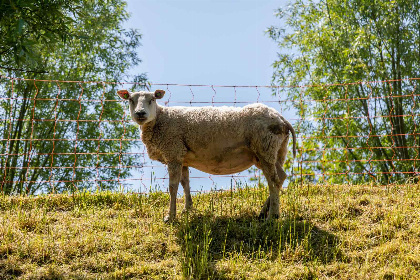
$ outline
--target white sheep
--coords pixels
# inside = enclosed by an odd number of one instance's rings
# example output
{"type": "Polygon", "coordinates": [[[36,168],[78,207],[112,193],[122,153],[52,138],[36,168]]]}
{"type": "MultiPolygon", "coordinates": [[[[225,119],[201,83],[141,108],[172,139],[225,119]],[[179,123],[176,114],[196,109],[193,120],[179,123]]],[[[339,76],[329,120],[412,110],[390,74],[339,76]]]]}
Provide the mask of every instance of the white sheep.
{"type": "Polygon", "coordinates": [[[160,89],[154,92],[139,92],[131,93],[126,90],[121,90],[117,92],[121,98],[128,100],[132,119],[140,126],[142,140],[146,147],[150,158],[161,162],[168,166],[169,180],[170,202],[169,212],[164,221],[172,221],[176,215],[176,199],[179,182],[183,185],[185,196],[185,210],[191,209],[192,205],[189,182],[189,166],[207,173],[219,175],[224,174],[231,174],[243,171],[254,165],[262,170],[268,182],[270,194],[263,206],[259,217],[277,218],[279,214],[279,192],[287,176],[282,167],[285,161],[290,131],[293,136],[293,155],[296,155],[296,139],[295,132],[290,123],[286,120],[274,109],[262,104],[252,104],[242,108],[230,107],[164,107],[157,104],[156,99],[161,99],[166,92],[160,89]]]}

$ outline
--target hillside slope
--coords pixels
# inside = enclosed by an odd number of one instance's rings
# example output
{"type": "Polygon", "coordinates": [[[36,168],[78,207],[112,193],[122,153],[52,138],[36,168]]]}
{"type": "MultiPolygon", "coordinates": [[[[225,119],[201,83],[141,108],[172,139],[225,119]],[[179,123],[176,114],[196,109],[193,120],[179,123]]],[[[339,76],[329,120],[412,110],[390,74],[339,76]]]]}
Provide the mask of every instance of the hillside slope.
{"type": "Polygon", "coordinates": [[[277,221],[266,222],[257,220],[256,216],[267,194],[266,187],[241,188],[233,192],[217,192],[197,195],[193,198],[196,209],[188,214],[181,214],[182,198],[178,204],[178,220],[170,226],[162,222],[169,200],[168,195],[161,193],[147,195],[105,193],[27,197],[0,197],[0,279],[224,279],[392,279],[397,278],[420,279],[420,185],[412,185],[380,187],[372,186],[356,186],[306,185],[302,187],[290,188],[281,195],[281,218],[277,221]]]}

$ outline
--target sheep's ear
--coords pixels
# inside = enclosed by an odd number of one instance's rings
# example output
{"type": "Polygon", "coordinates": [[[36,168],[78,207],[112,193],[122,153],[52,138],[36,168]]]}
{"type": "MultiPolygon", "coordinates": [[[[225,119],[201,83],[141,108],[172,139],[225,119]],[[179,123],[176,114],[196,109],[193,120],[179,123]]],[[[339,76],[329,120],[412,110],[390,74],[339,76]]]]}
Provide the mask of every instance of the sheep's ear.
{"type": "Polygon", "coordinates": [[[154,94],[154,95],[156,99],[160,99],[163,98],[164,94],[165,96],[165,91],[163,90],[156,90],[154,94]]]}
{"type": "Polygon", "coordinates": [[[117,93],[121,98],[126,100],[129,99],[130,95],[131,94],[127,91],[129,90],[119,90],[117,93]]]}

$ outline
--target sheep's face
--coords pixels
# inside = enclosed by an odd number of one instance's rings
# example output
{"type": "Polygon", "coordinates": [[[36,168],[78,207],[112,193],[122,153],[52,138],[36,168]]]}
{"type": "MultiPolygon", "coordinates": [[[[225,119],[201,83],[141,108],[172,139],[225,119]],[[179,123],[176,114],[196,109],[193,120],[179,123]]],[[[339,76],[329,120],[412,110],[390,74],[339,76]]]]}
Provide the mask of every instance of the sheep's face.
{"type": "Polygon", "coordinates": [[[118,95],[122,98],[129,101],[129,105],[131,116],[134,121],[140,125],[143,125],[155,119],[156,117],[156,112],[157,108],[156,99],[159,99],[163,97],[166,91],[161,90],[157,90],[154,92],[139,92],[131,93],[126,90],[118,90],[118,95]]]}

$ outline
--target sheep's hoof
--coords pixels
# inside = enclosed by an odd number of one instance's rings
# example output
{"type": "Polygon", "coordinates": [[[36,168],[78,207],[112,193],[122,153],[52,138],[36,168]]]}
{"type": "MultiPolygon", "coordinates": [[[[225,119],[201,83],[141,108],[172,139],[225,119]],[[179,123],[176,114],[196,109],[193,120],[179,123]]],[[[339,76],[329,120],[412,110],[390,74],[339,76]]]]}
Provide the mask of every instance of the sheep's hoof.
{"type": "Polygon", "coordinates": [[[191,205],[190,207],[185,207],[182,211],[181,213],[184,214],[190,213],[190,212],[194,211],[194,209],[191,205]]]}
{"type": "Polygon", "coordinates": [[[259,216],[258,214],[258,220],[262,221],[266,219],[267,215],[267,214],[263,212],[260,212],[259,216]]]}
{"type": "Polygon", "coordinates": [[[168,224],[174,222],[175,218],[176,217],[172,215],[168,215],[164,217],[164,223],[168,224]]]}
{"type": "Polygon", "coordinates": [[[267,217],[267,220],[275,220],[279,219],[280,215],[278,214],[271,214],[269,213],[267,217]]]}
{"type": "Polygon", "coordinates": [[[262,208],[258,217],[259,220],[263,220],[267,218],[269,211],[269,197],[267,200],[262,207],[262,208]]]}
{"type": "Polygon", "coordinates": [[[265,209],[263,208],[258,216],[259,221],[260,220],[263,220],[267,218],[268,216],[268,211],[269,213],[268,209],[265,209]]]}

